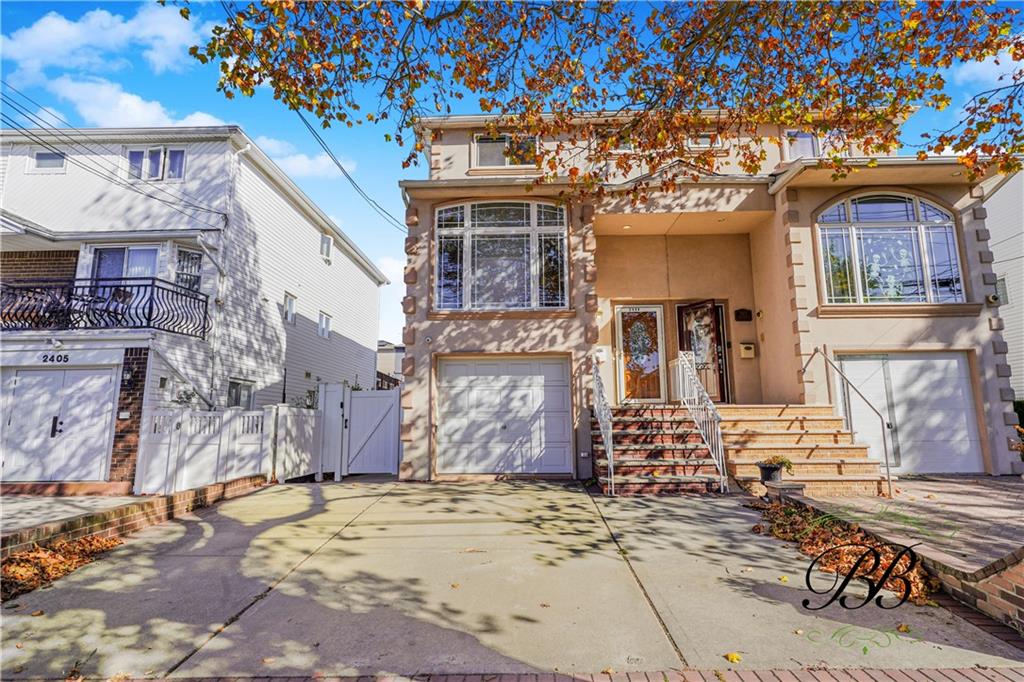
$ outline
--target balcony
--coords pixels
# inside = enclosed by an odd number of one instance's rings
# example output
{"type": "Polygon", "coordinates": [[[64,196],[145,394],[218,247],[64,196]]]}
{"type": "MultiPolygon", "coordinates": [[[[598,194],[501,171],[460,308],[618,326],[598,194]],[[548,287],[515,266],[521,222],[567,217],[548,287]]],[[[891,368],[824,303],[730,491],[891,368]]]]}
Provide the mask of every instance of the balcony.
{"type": "Polygon", "coordinates": [[[91,279],[57,282],[21,282],[0,284],[0,330],[153,329],[205,339],[208,328],[208,296],[168,281],[155,278],[117,278],[113,279],[91,279]]]}

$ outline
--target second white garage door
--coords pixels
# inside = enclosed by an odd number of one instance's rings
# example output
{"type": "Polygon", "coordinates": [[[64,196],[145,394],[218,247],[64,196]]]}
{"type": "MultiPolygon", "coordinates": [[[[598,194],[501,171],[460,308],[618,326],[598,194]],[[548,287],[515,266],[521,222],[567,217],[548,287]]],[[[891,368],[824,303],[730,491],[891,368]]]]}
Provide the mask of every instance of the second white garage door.
{"type": "Polygon", "coordinates": [[[563,474],[572,473],[571,418],[568,361],[558,358],[536,359],[503,358],[499,359],[443,359],[438,368],[438,407],[437,472],[443,474],[472,473],[492,473],[563,474]]]}
{"type": "MultiPolygon", "coordinates": [[[[984,469],[967,354],[955,352],[926,352],[839,356],[840,365],[852,382],[895,426],[890,439],[893,473],[982,473],[984,469]]],[[[851,393],[846,399],[857,441],[870,444],[872,457],[881,460],[884,455],[880,421],[860,398],[851,393]]]]}

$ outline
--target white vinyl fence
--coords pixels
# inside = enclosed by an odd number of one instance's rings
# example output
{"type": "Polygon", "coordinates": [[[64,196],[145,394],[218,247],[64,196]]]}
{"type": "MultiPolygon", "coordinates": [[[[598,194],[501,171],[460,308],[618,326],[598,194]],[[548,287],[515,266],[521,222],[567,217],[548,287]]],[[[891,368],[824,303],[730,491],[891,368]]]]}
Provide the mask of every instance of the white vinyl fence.
{"type": "Polygon", "coordinates": [[[400,432],[400,389],[378,390],[355,390],[344,384],[320,384],[320,410],[323,420],[321,454],[321,473],[333,473],[335,480],[351,474],[397,474],[401,455],[400,432]]]}
{"type": "Polygon", "coordinates": [[[263,475],[281,481],[317,473],[320,460],[320,415],[317,411],[275,404],[255,412],[233,407],[222,411],[200,411],[181,409],[150,410],[143,421],[135,485],[135,494],[167,494],[250,475],[263,475]]]}

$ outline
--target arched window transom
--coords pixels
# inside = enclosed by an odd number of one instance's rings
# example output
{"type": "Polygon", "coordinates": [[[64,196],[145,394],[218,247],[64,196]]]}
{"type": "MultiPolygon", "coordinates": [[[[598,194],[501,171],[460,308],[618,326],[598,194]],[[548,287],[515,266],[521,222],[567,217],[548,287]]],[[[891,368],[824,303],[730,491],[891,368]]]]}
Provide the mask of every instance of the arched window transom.
{"type": "Polygon", "coordinates": [[[486,310],[567,308],[568,304],[567,261],[566,239],[567,227],[565,207],[539,202],[503,201],[499,202],[477,202],[446,206],[435,210],[436,239],[435,310],[486,310]]]}
{"type": "Polygon", "coordinates": [[[890,194],[861,196],[838,202],[819,214],[817,223],[827,303],[955,303],[965,301],[954,219],[946,210],[918,197],[890,194]]]}

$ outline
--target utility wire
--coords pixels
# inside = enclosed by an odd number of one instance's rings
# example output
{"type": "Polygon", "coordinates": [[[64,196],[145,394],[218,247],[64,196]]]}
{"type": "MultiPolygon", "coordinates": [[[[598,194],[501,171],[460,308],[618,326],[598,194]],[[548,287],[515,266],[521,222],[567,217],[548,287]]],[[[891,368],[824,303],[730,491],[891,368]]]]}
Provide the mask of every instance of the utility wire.
{"type": "Polygon", "coordinates": [[[1018,232],[1000,240],[995,242],[990,242],[988,245],[989,247],[996,246],[1012,239],[1017,238],[1024,237],[1024,232],[1018,232]]]}
{"type": "Polygon", "coordinates": [[[119,187],[133,191],[143,196],[159,202],[180,213],[191,220],[198,222],[214,230],[219,230],[220,226],[212,224],[200,219],[184,210],[177,204],[144,191],[140,188],[132,184],[119,181],[116,177],[112,177],[109,173],[82,162],[71,156],[66,154],[59,148],[35,134],[32,130],[21,125],[4,112],[0,112],[0,119],[6,126],[19,131],[37,144],[53,152],[63,155],[66,162],[75,165],[96,176],[119,187]]]}
{"type": "MultiPolygon", "coordinates": [[[[393,227],[404,233],[408,233],[408,229],[399,220],[376,201],[360,186],[344,167],[316,129],[298,108],[290,106],[320,146],[363,200],[393,227]]],[[[228,21],[245,41],[262,67],[267,73],[271,71],[254,45],[236,21],[233,9],[226,0],[219,0],[228,21]]]]}
{"type": "MultiPolygon", "coordinates": [[[[100,142],[93,136],[84,131],[74,127],[67,121],[29,96],[15,88],[5,81],[0,80],[3,85],[66,126],[67,130],[52,126],[38,115],[31,112],[8,95],[0,95],[8,104],[16,109],[27,119],[43,130],[60,135],[73,144],[92,154],[92,150],[87,147],[79,141],[67,134],[66,130],[72,131],[88,139],[102,149],[108,152],[120,160],[122,156],[121,150],[112,148],[100,142]]],[[[224,211],[219,211],[199,202],[185,192],[174,192],[169,189],[144,178],[137,178],[137,183],[145,184],[162,193],[194,209],[218,215],[225,216],[224,211]]],[[[114,165],[115,173],[119,177],[123,169],[119,163],[114,165]]]]}

